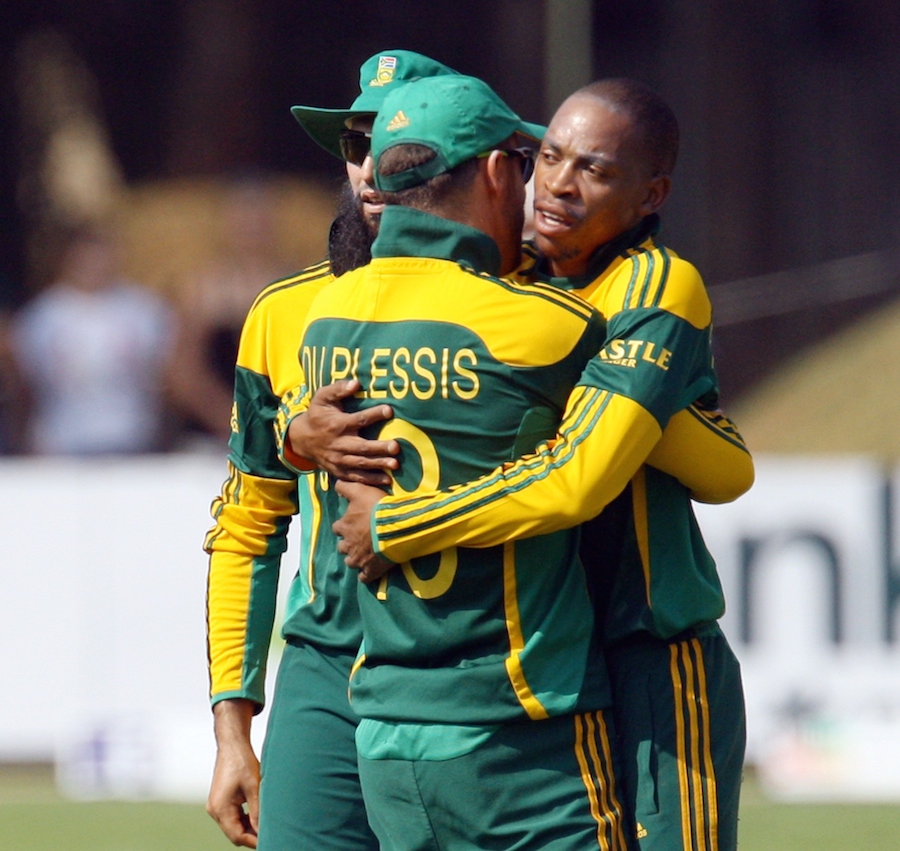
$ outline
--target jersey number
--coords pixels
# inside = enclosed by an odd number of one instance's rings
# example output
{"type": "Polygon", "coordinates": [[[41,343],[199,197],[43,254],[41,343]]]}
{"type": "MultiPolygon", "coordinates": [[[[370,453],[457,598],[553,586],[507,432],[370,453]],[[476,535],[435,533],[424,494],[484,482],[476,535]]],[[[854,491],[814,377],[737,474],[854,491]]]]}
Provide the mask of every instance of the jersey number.
{"type": "MultiPolygon", "coordinates": [[[[386,422],[378,435],[381,440],[402,440],[410,445],[418,454],[421,462],[422,476],[416,489],[435,490],[440,486],[440,463],[437,451],[432,441],[426,433],[413,424],[400,419],[393,419],[386,422]]],[[[433,599],[441,596],[448,591],[456,575],[458,561],[456,547],[441,551],[438,569],[432,577],[424,579],[417,574],[411,562],[405,562],[400,566],[414,595],[421,599],[433,599]]],[[[380,583],[377,596],[381,599],[385,599],[387,594],[387,574],[380,583]]],[[[393,487],[393,494],[410,494],[414,492],[405,488],[395,479],[393,487]]]]}

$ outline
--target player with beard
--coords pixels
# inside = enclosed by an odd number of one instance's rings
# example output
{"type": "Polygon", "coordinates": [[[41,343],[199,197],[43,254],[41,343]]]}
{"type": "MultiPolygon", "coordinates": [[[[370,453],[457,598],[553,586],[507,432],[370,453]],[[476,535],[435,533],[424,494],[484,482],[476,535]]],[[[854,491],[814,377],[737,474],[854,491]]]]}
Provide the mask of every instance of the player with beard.
{"type": "Polygon", "coordinates": [[[409,80],[453,72],[448,67],[416,53],[396,49],[374,55],[360,67],[360,94],[348,110],[293,106],[293,114],[315,142],[345,161],[348,180],[329,238],[329,259],[266,287],[252,305],[243,328],[235,372],[228,477],[211,509],[216,522],[205,540],[209,561],[207,620],[211,694],[218,751],[207,809],[234,845],[279,851],[310,848],[367,851],[378,847],[368,825],[359,786],[354,734],[357,721],[347,702],[347,677],[361,638],[354,575],[342,569],[340,576],[317,570],[320,548],[336,546],[329,529],[318,529],[319,477],[304,477],[300,482],[278,460],[272,424],[281,394],[298,382],[297,346],[303,336],[307,309],[317,293],[342,273],[367,263],[382,207],[374,188],[368,139],[373,118],[387,93],[409,80]],[[282,633],[287,641],[280,666],[260,765],[249,738],[252,719],[263,707],[267,656],[272,635],[279,570],[290,518],[303,511],[300,563],[290,591],[282,633]]]}
{"type": "Polygon", "coordinates": [[[351,270],[367,264],[371,258],[371,245],[377,233],[380,213],[374,212],[364,213],[363,200],[348,182],[343,186],[339,196],[336,216],[329,231],[328,254],[332,274],[337,277],[351,270]]]}

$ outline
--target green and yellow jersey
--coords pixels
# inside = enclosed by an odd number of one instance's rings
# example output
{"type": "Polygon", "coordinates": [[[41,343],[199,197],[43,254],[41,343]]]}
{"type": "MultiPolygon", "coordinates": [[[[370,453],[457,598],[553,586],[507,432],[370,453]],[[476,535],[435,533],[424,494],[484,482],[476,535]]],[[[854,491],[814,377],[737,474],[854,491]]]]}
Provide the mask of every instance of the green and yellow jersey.
{"type": "Polygon", "coordinates": [[[283,634],[355,654],[361,639],[354,578],[342,565],[336,570],[333,534],[320,535],[321,498],[334,498],[319,476],[297,477],[280,462],[272,426],[282,395],[301,380],[299,346],[306,324],[306,316],[313,299],[334,277],[326,261],[264,288],[249,312],[242,332],[235,374],[235,391],[227,479],[211,510],[216,523],[206,537],[205,548],[210,554],[208,584],[207,628],[212,701],[245,697],[263,706],[266,663],[273,629],[280,560],[286,548],[288,524],[300,505],[305,515],[300,540],[300,566],[289,590],[283,634]]]}
{"type": "MultiPolygon", "coordinates": [[[[714,447],[729,466],[712,471],[723,484],[709,499],[742,492],[752,483],[752,462],[738,434],[726,419],[691,403],[701,398],[714,408],[717,388],[710,347],[711,305],[697,269],[654,240],[659,220],[651,215],[635,229],[602,248],[593,258],[588,274],[579,279],[541,278],[539,267],[526,267],[525,274],[573,291],[592,303],[608,324],[603,350],[589,363],[571,396],[557,435],[531,453],[465,485],[406,496],[395,495],[382,500],[373,517],[373,539],[380,554],[399,562],[450,546],[489,546],[567,528],[595,517],[632,482],[634,545],[641,567],[609,604],[612,613],[620,603],[626,610],[614,630],[617,636],[631,629],[646,629],[665,638],[690,625],[720,617],[724,603],[718,579],[693,517],[688,488],[671,477],[643,466],[650,457],[662,463],[667,457],[689,477],[699,474],[678,458],[678,449],[661,445],[660,438],[670,421],[681,410],[674,432],[682,441],[692,435],[714,447]],[[668,520],[675,516],[688,521],[689,532],[673,543],[668,520]],[[680,583],[677,599],[665,593],[673,583],[680,583]]],[[[582,549],[587,566],[593,560],[589,550],[582,549]]]]}
{"type": "Polygon", "coordinates": [[[604,634],[607,645],[644,631],[664,640],[723,615],[725,604],[715,564],[705,545],[684,482],[689,482],[703,501],[722,501],[713,491],[719,486],[733,499],[752,485],[752,460],[735,425],[714,409],[718,394],[711,353],[711,303],[697,270],[656,240],[660,219],[651,215],[640,227],[614,241],[595,256],[586,274],[578,279],[545,278],[538,263],[531,273],[577,293],[593,304],[608,321],[607,342],[599,358],[590,364],[581,382],[636,401],[664,428],[663,435],[618,499],[627,510],[611,510],[586,522],[580,553],[587,569],[601,583],[612,582],[606,595],[598,595],[607,605],[604,634]],[[680,375],[669,370],[670,352],[691,352],[695,371],[680,375]],[[702,399],[702,403],[679,407],[687,399],[702,399]],[[610,550],[618,540],[619,553],[610,550]]]}
{"type": "MultiPolygon", "coordinates": [[[[500,261],[495,244],[479,231],[415,210],[391,206],[385,210],[370,265],[342,276],[318,296],[310,312],[302,352],[308,394],[335,380],[352,377],[361,382],[358,406],[389,402],[395,417],[373,430],[381,438],[398,439],[403,450],[393,492],[409,494],[463,482],[529,450],[555,432],[568,394],[604,338],[603,323],[585,301],[543,283],[511,282],[494,276],[500,261]]],[[[608,683],[601,655],[597,652],[592,602],[577,555],[577,534],[566,532],[480,550],[458,547],[451,541],[430,557],[410,560],[378,583],[358,588],[365,644],[351,679],[351,701],[358,716],[389,722],[483,725],[601,708],[609,703],[608,683]]],[[[333,520],[338,506],[327,501],[322,511],[333,520]]]]}

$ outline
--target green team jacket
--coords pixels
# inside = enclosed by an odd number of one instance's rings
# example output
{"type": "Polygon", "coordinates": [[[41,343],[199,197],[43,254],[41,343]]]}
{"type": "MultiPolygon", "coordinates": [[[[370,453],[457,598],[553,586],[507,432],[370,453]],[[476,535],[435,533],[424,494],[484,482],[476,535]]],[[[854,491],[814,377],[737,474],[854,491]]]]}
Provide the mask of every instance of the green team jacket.
{"type": "Polygon", "coordinates": [[[651,216],[630,232],[597,251],[587,275],[579,279],[544,278],[532,260],[524,274],[578,293],[596,307],[607,323],[607,337],[600,353],[590,361],[571,396],[557,435],[533,452],[476,480],[441,491],[388,497],[380,502],[371,525],[377,551],[396,562],[437,550],[452,542],[467,546],[489,546],[569,527],[595,517],[628,486],[628,493],[612,515],[587,528],[582,554],[606,615],[604,636],[608,643],[643,631],[665,640],[693,626],[719,618],[725,609],[721,585],[691,509],[691,491],[674,478],[644,464],[659,461],[663,448],[659,438],[668,424],[682,434],[667,450],[687,478],[710,467],[698,447],[715,448],[716,475],[725,481],[713,501],[726,501],[747,490],[753,479],[752,461],[734,425],[714,410],[717,387],[710,346],[711,304],[697,270],[655,240],[659,218],[651,216]],[[699,398],[706,404],[691,406],[699,398]]]}
{"type": "MultiPolygon", "coordinates": [[[[479,231],[415,210],[391,206],[384,212],[370,265],[342,276],[319,294],[310,311],[301,354],[309,394],[337,379],[356,377],[362,384],[358,406],[391,403],[395,417],[375,430],[380,438],[397,438],[403,447],[393,492],[407,493],[463,482],[527,451],[555,432],[568,394],[604,338],[603,322],[584,301],[545,284],[498,279],[499,254],[494,243],[479,231]]],[[[577,553],[577,533],[564,532],[478,550],[448,545],[432,556],[405,563],[375,584],[358,586],[364,641],[351,681],[351,703],[359,716],[383,721],[482,725],[601,708],[610,703],[605,664],[597,646],[592,603],[577,553]]],[[[323,501],[323,512],[334,520],[339,505],[323,501]]]]}

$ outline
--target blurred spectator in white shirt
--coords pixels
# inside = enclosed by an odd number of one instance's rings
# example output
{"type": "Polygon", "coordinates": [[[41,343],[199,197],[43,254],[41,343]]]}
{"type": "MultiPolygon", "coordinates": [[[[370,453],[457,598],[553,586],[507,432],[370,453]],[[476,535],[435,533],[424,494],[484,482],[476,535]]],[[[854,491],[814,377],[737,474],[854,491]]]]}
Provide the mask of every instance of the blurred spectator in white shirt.
{"type": "Polygon", "coordinates": [[[120,278],[115,237],[108,231],[86,225],[67,234],[56,279],[20,311],[12,323],[12,347],[32,400],[27,433],[30,451],[42,454],[96,455],[151,452],[162,448],[164,415],[163,383],[174,332],[172,312],[164,300],[148,288],[120,278]]]}

